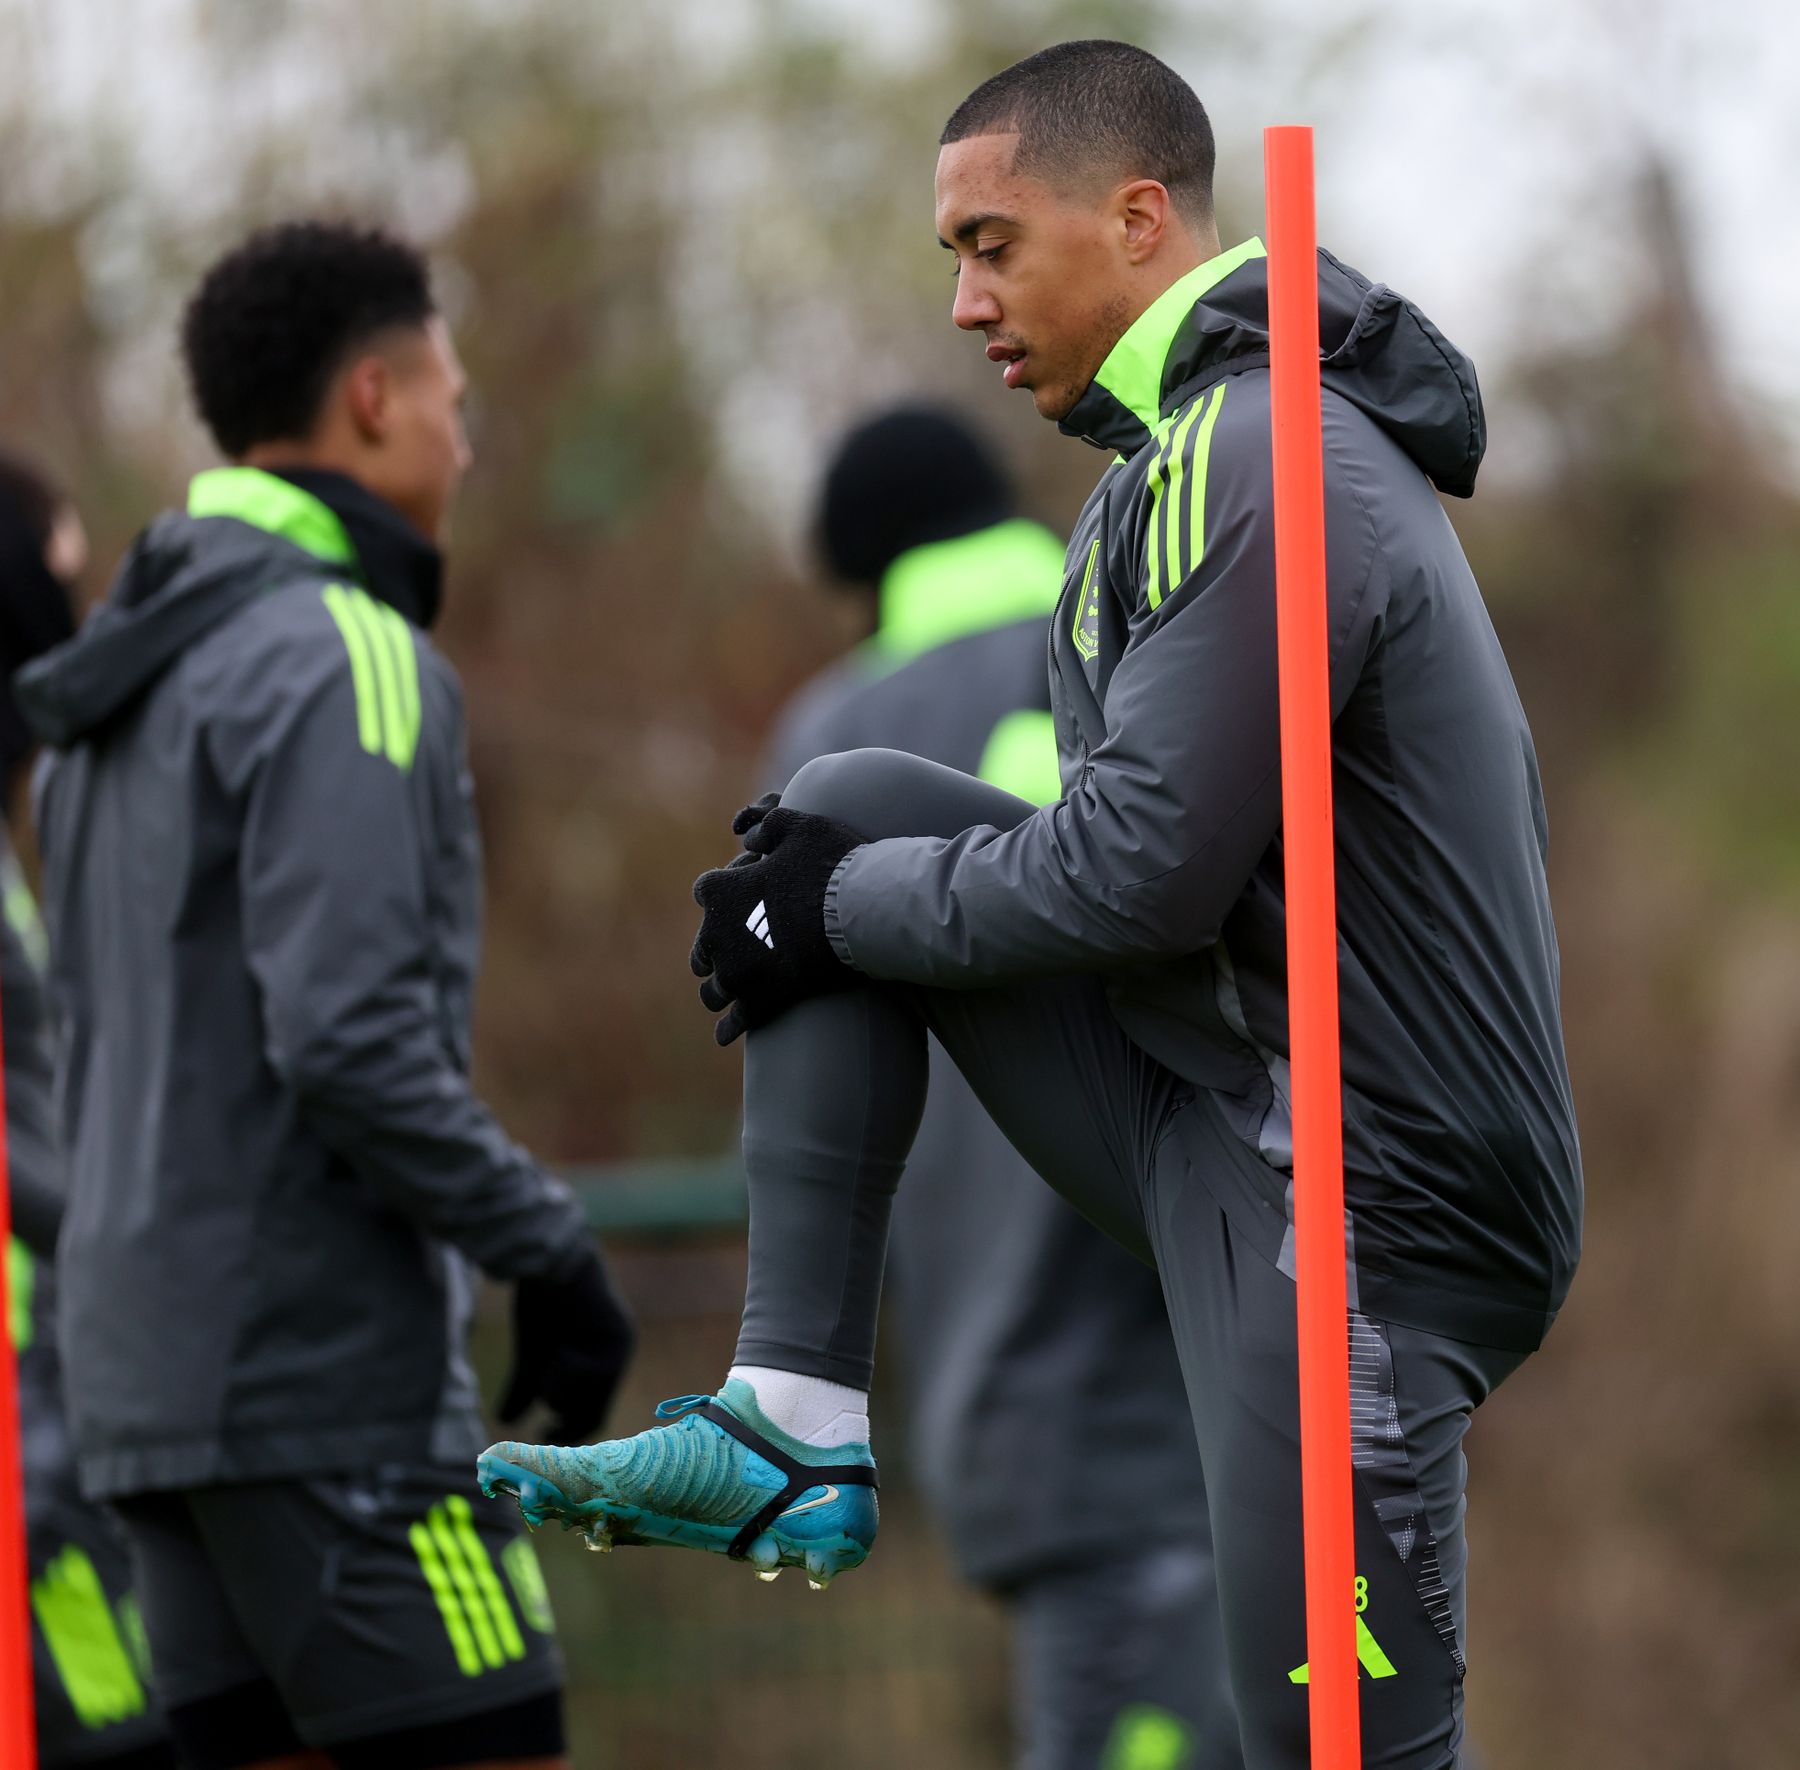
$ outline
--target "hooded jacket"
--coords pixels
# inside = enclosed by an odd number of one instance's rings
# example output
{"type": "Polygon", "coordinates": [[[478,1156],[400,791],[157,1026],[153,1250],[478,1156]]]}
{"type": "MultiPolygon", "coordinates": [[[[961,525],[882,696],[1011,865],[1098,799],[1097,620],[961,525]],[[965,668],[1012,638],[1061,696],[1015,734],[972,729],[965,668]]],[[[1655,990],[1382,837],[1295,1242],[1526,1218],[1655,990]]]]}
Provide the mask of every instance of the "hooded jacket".
{"type": "Polygon", "coordinates": [[[109,597],[72,641],[21,673],[20,705],[57,755],[40,790],[39,819],[58,1031],[57,1115],[68,1158],[69,1200],[59,1251],[60,1331],[73,1436],[86,1489],[97,1496],[475,1454],[484,1440],[463,1346],[471,1289],[461,1254],[501,1279],[558,1273],[586,1254],[572,1196],[507,1139],[466,1079],[480,915],[480,862],[457,679],[421,629],[436,603],[436,554],[393,513],[348,479],[226,468],[195,479],[187,513],[163,516],[136,542],[109,597]]]}
{"type": "MultiPolygon", "coordinates": [[[[1273,557],[1266,261],[1253,240],[1178,279],[1125,333],[1061,428],[1116,454],[1075,526],[1049,646],[1063,798],[1013,830],[877,842],[852,851],[832,879],[825,922],[839,956],[872,977],[948,987],[1078,970],[1104,973],[1115,1017],[1144,1049],[1217,1102],[1237,1136],[1220,1143],[1190,1114],[1182,1129],[1196,1166],[1251,1242],[1292,1271],[1286,980],[1273,557]]],[[[1528,726],[1479,591],[1435,491],[1469,495],[1486,439],[1474,369],[1411,304],[1321,252],[1320,300],[1346,1178],[1354,1303],[1371,1315],[1505,1349],[1536,1346],[1564,1297],[1578,1255],[1581,1168],[1560,1027],[1558,958],[1545,878],[1546,820],[1528,726]]]]}
{"type": "Polygon", "coordinates": [[[5,1073],[5,1133],[13,1233],[7,1246],[9,1308],[5,1334],[17,1359],[24,1461],[29,1497],[35,1506],[47,1486],[72,1487],[72,1471],[60,1395],[60,1369],[55,1346],[53,1261],[65,1198],[53,1131],[52,1066],[41,971],[43,939],[35,904],[4,829],[0,827],[0,1017],[5,1073]]]}

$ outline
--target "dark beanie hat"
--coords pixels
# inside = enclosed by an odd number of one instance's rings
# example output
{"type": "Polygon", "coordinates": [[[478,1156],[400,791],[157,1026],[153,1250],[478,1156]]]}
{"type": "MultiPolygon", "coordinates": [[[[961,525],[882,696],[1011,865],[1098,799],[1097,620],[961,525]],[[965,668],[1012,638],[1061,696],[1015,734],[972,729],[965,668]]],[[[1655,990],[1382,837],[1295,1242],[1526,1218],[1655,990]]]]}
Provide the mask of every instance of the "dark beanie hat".
{"type": "Polygon", "coordinates": [[[939,408],[913,406],[891,409],[858,425],[842,439],[826,472],[816,521],[819,544],[832,575],[856,584],[877,585],[896,557],[922,544],[952,538],[1003,521],[1015,513],[1014,491],[997,456],[964,421],[939,408]]]}

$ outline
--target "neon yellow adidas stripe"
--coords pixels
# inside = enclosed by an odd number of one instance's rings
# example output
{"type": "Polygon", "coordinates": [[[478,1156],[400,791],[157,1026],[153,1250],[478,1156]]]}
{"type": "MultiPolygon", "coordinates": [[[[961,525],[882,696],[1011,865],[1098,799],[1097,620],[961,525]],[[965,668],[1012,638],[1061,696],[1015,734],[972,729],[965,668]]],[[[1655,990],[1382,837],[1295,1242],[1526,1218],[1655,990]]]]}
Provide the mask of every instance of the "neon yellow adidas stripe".
{"type": "Polygon", "coordinates": [[[343,638],[349,658],[356,701],[359,743],[368,754],[385,757],[403,772],[410,771],[417,749],[422,719],[416,644],[411,629],[398,612],[356,588],[333,584],[322,591],[323,600],[343,638]]]}
{"type": "Polygon", "coordinates": [[[1173,421],[1148,483],[1151,501],[1146,543],[1147,604],[1153,611],[1190,576],[1203,559],[1206,486],[1212,434],[1229,383],[1221,382],[1193,402],[1186,412],[1173,421]],[[1185,461],[1191,438],[1193,458],[1191,470],[1185,461]],[[1182,541],[1184,513],[1189,540],[1185,546],[1182,541]],[[1168,580],[1164,583],[1163,560],[1168,561],[1168,580]]]}

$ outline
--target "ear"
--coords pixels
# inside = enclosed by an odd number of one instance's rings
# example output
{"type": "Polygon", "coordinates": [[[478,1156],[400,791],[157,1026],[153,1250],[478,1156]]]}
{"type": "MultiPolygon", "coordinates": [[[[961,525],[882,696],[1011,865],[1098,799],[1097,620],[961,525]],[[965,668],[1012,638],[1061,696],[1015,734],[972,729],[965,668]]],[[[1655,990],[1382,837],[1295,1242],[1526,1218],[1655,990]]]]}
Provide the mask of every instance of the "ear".
{"type": "Polygon", "coordinates": [[[394,387],[391,367],[381,355],[370,353],[357,358],[344,372],[344,390],[346,407],[359,437],[367,443],[378,444],[385,440],[390,426],[394,387]]]}
{"type": "Polygon", "coordinates": [[[65,585],[73,584],[85,569],[89,556],[89,543],[83,524],[73,505],[64,505],[57,514],[45,551],[45,565],[52,575],[65,585]]]}
{"type": "Polygon", "coordinates": [[[1134,266],[1143,264],[1156,254],[1175,221],[1167,188],[1153,179],[1137,179],[1119,187],[1114,196],[1115,214],[1122,233],[1127,261],[1134,266]]]}

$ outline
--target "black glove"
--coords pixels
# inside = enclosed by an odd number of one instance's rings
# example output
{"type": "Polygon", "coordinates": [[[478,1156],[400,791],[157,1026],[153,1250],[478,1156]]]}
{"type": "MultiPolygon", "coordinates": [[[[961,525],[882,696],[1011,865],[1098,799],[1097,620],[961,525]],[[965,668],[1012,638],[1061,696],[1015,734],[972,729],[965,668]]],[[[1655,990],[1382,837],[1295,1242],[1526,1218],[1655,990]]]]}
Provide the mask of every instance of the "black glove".
{"type": "Polygon", "coordinates": [[[865,839],[846,826],[824,817],[785,809],[766,800],[739,813],[732,828],[744,837],[745,849],[729,866],[702,874],[693,893],[705,913],[689,962],[702,981],[702,1003],[722,1016],[715,1024],[716,1042],[726,1046],[747,1029],[763,1025],[799,1001],[858,984],[858,976],[839,960],[825,933],[823,908],[826,889],[839,862],[865,839]]]}
{"type": "Polygon", "coordinates": [[[750,838],[766,818],[769,813],[781,805],[781,793],[772,791],[765,794],[758,800],[742,808],[734,815],[731,825],[733,833],[744,839],[744,845],[747,850],[751,847],[750,838]]]}
{"type": "Polygon", "coordinates": [[[514,1362],[497,1411],[503,1425],[517,1421],[534,1400],[542,1400],[554,1413],[546,1431],[548,1442],[567,1444],[586,1442],[602,1424],[635,1345],[634,1323],[613,1290],[597,1253],[586,1247],[578,1264],[560,1277],[521,1279],[514,1288],[514,1362]]]}

